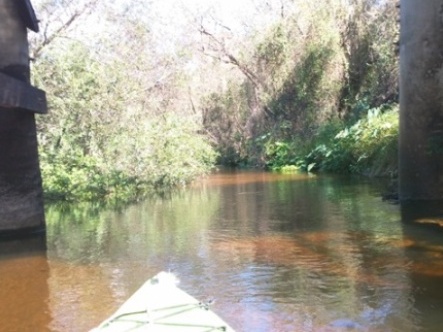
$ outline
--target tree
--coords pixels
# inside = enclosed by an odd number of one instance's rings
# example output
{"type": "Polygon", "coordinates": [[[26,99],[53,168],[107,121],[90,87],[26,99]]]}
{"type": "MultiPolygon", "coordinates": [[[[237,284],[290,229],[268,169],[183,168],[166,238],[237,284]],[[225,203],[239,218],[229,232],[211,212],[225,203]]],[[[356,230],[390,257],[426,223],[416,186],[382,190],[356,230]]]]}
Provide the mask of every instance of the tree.
{"type": "Polygon", "coordinates": [[[364,0],[338,2],[325,0],[320,2],[290,1],[283,3],[284,14],[267,29],[254,37],[254,43],[245,49],[241,43],[235,43],[228,28],[220,28],[218,34],[203,26],[199,29],[205,38],[204,53],[236,69],[244,75],[230,78],[229,90],[222,91],[216,99],[214,95],[208,101],[205,113],[207,128],[216,136],[223,151],[231,151],[234,146],[239,147],[234,154],[240,160],[249,158],[254,163],[262,163],[263,140],[311,140],[320,126],[331,119],[340,117],[345,119],[362,117],[369,108],[396,101],[397,96],[395,42],[397,29],[394,0],[382,3],[364,0]],[[217,120],[239,126],[222,137],[217,132],[217,120]],[[245,101],[239,103],[239,96],[245,101]],[[237,103],[229,103],[234,98],[237,103]]]}
{"type": "Polygon", "coordinates": [[[55,33],[40,41],[36,40],[35,80],[48,91],[50,106],[50,115],[43,121],[39,122],[39,137],[41,144],[41,157],[46,188],[55,197],[69,200],[121,196],[125,199],[135,199],[150,187],[168,187],[184,183],[208,171],[214,160],[214,152],[199,133],[198,123],[188,97],[183,103],[183,96],[188,94],[186,73],[180,69],[186,58],[186,54],[169,54],[157,46],[151,26],[141,18],[142,12],[130,14],[132,8],[109,6],[93,2],[82,3],[77,9],[75,2],[69,2],[73,7],[71,16],[62,22],[59,28],[47,27],[55,33]],[[107,30],[95,29],[93,41],[81,32],[86,21],[99,19],[91,11],[92,6],[99,6],[107,30]],[[125,11],[128,15],[120,16],[121,11],[125,11]]]}

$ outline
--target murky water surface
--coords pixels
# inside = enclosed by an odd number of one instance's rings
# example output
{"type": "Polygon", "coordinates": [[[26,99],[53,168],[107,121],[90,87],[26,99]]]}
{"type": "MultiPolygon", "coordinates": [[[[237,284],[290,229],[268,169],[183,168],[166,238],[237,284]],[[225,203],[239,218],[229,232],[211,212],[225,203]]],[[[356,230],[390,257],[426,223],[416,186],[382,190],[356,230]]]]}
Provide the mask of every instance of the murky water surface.
{"type": "Polygon", "coordinates": [[[443,233],[401,224],[399,207],[380,201],[378,189],[367,181],[298,175],[285,175],[251,172],[217,173],[191,188],[162,200],[152,200],[118,211],[101,211],[91,206],[49,209],[47,213],[48,231],[46,242],[38,240],[0,242],[0,331],[87,331],[108,316],[148,278],[162,270],[174,271],[181,281],[181,288],[201,300],[216,299],[212,308],[238,331],[443,331],[443,233]]]}

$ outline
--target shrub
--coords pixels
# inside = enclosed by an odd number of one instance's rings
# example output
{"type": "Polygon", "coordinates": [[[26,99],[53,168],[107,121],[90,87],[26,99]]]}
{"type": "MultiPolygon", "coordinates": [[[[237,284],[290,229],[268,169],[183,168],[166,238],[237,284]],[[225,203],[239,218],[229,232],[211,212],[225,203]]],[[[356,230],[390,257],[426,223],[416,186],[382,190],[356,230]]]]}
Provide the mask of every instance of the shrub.
{"type": "Polygon", "coordinates": [[[335,136],[331,136],[329,142],[323,136],[322,141],[305,156],[299,159],[298,165],[306,170],[318,170],[342,173],[353,173],[373,175],[386,175],[395,173],[397,168],[398,132],[398,106],[394,105],[385,110],[378,108],[371,109],[365,118],[361,119],[351,126],[346,127],[338,132],[335,136]]]}
{"type": "Polygon", "coordinates": [[[146,90],[140,81],[127,79],[127,73],[121,62],[102,63],[93,53],[80,43],[64,43],[64,51],[50,49],[35,65],[34,78],[38,85],[47,91],[49,99],[49,114],[38,119],[42,174],[46,198],[52,200],[77,201],[88,201],[100,199],[130,201],[142,198],[153,189],[163,191],[188,182],[199,175],[207,173],[214,164],[216,155],[204,136],[200,134],[199,117],[191,116],[185,112],[176,114],[166,109],[159,113],[149,102],[149,97],[140,92],[146,90]]]}

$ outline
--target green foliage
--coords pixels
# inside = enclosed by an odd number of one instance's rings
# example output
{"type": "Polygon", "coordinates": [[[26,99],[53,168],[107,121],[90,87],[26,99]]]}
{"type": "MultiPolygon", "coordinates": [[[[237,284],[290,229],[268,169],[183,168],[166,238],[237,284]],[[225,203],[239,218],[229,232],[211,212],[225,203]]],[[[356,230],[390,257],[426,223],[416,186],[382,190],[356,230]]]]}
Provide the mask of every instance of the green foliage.
{"type": "Polygon", "coordinates": [[[293,165],[287,165],[282,167],[278,170],[282,173],[298,173],[300,170],[301,169],[297,166],[293,165]]]}
{"type": "MultiPolygon", "coordinates": [[[[277,127],[284,128],[285,122],[289,121],[298,134],[304,135],[309,134],[310,127],[317,122],[317,117],[320,116],[319,111],[322,107],[325,99],[334,94],[333,89],[338,90],[333,86],[331,77],[326,76],[327,70],[331,60],[334,56],[334,51],[329,45],[319,44],[313,43],[306,47],[305,53],[286,80],[282,87],[269,103],[269,108],[273,110],[278,120],[277,127]]],[[[288,135],[281,132],[286,139],[293,134],[288,135]]]]}
{"type": "Polygon", "coordinates": [[[138,200],[144,197],[149,191],[148,184],[135,177],[131,177],[118,170],[104,171],[98,160],[81,154],[65,155],[49,155],[43,151],[40,153],[41,159],[41,166],[45,197],[48,202],[59,202],[92,201],[105,200],[109,203],[120,202],[129,202],[138,200]]]}
{"type": "Polygon", "coordinates": [[[194,46],[166,46],[154,43],[155,34],[151,34],[148,21],[136,15],[113,15],[109,6],[107,29],[95,39],[79,41],[81,33],[75,25],[55,30],[57,39],[50,36],[37,49],[33,72],[34,84],[46,90],[51,112],[38,121],[45,189],[48,197],[66,200],[137,199],[153,188],[159,191],[185,183],[207,172],[216,161],[232,166],[256,165],[276,169],[299,167],[309,171],[318,169],[343,172],[380,173],[389,171],[393,166],[395,127],[384,127],[393,111],[373,111],[381,105],[395,101],[397,97],[397,58],[394,51],[397,31],[395,1],[356,0],[349,2],[324,0],[312,1],[296,0],[282,3],[282,16],[274,24],[252,38],[255,46],[243,47],[247,39],[228,37],[219,32],[207,31],[194,40],[204,40],[201,45],[194,44],[192,35],[182,43],[194,46]],[[209,55],[210,61],[205,61],[200,52],[209,55]],[[283,7],[297,9],[283,12],[283,7]]]}
{"type": "Polygon", "coordinates": [[[203,121],[203,126],[214,142],[219,156],[218,163],[231,166],[238,166],[246,164],[247,157],[248,143],[245,129],[249,110],[248,108],[254,97],[251,93],[252,88],[250,83],[245,82],[243,85],[230,84],[224,94],[213,93],[204,100],[203,121]]]}
{"type": "MultiPolygon", "coordinates": [[[[316,144],[320,132],[332,122],[343,120],[347,123],[354,123],[366,115],[368,110],[396,102],[398,95],[397,71],[398,59],[395,50],[395,43],[398,37],[397,9],[393,0],[376,3],[370,0],[357,0],[350,2],[322,0],[316,2],[296,1],[297,10],[284,17],[257,39],[255,49],[250,57],[242,59],[243,65],[237,66],[243,74],[246,67],[249,73],[241,81],[237,77],[228,82],[229,88],[212,94],[205,105],[204,126],[213,138],[223,163],[246,163],[263,165],[272,168],[279,168],[287,162],[293,163],[295,153],[299,157],[311,146],[311,160],[329,153],[319,146],[317,150],[311,145],[316,144]],[[268,134],[266,139],[260,138],[268,134]]],[[[324,168],[345,171],[345,164],[353,161],[353,156],[342,153],[334,161],[335,165],[324,166],[324,168]]],[[[315,169],[319,163],[313,162],[302,167],[315,169]]],[[[347,145],[352,144],[344,139],[339,144],[347,145]]],[[[361,163],[368,157],[361,155],[361,163]]]]}
{"type": "MultiPolygon", "coordinates": [[[[257,65],[264,71],[268,73],[275,73],[281,70],[281,68],[287,66],[289,60],[288,58],[291,52],[291,46],[288,34],[288,30],[284,26],[285,21],[280,23],[270,29],[268,36],[258,43],[256,50],[257,65]]],[[[278,79],[280,77],[274,77],[274,79],[278,79]]]]}
{"type": "Polygon", "coordinates": [[[343,86],[341,100],[343,111],[347,116],[352,116],[357,104],[362,100],[371,107],[387,103],[397,102],[398,96],[398,59],[395,48],[399,33],[398,12],[395,1],[387,1],[378,5],[374,5],[365,1],[357,1],[354,7],[355,12],[352,18],[346,22],[346,33],[343,37],[343,42],[346,50],[345,55],[347,63],[345,78],[347,83],[343,86]]]}
{"type": "Polygon", "coordinates": [[[318,170],[342,173],[353,173],[373,175],[388,175],[396,172],[397,167],[398,117],[398,106],[393,106],[389,110],[383,111],[379,108],[371,109],[368,113],[367,117],[358,121],[354,124],[341,130],[333,136],[331,135],[328,140],[326,136],[305,156],[299,159],[297,164],[302,168],[309,171],[318,170]]]}
{"type": "Polygon", "coordinates": [[[319,128],[313,140],[303,144],[300,140],[282,141],[273,142],[270,135],[266,136],[268,140],[264,145],[266,149],[266,164],[270,169],[281,171],[299,169],[309,172],[322,171],[326,172],[364,174],[374,176],[396,175],[397,167],[398,135],[398,105],[394,105],[383,108],[376,108],[369,110],[367,116],[351,125],[345,126],[343,122],[332,121],[319,128]]]}
{"type": "Polygon", "coordinates": [[[199,117],[165,111],[158,113],[155,104],[145,92],[144,81],[126,79],[132,70],[118,59],[104,61],[80,43],[64,43],[61,50],[49,49],[35,64],[34,81],[48,93],[50,113],[38,120],[43,180],[46,197],[50,200],[85,201],[104,199],[111,201],[133,201],[142,198],[153,190],[162,191],[188,182],[200,175],[207,173],[215,163],[216,155],[204,136],[200,134],[199,117]]]}
{"type": "Polygon", "coordinates": [[[145,174],[147,179],[157,188],[166,188],[184,184],[199,176],[208,172],[214,165],[217,155],[202,135],[196,134],[199,128],[193,120],[189,119],[183,119],[177,116],[170,115],[165,117],[161,117],[153,120],[148,128],[147,142],[145,142],[148,154],[144,161],[142,174],[145,174]]]}
{"type": "Polygon", "coordinates": [[[297,161],[296,156],[297,158],[296,152],[297,150],[294,142],[276,141],[269,140],[269,141],[265,143],[265,149],[266,167],[272,170],[280,170],[284,167],[291,165],[295,165],[296,161],[297,161]]]}

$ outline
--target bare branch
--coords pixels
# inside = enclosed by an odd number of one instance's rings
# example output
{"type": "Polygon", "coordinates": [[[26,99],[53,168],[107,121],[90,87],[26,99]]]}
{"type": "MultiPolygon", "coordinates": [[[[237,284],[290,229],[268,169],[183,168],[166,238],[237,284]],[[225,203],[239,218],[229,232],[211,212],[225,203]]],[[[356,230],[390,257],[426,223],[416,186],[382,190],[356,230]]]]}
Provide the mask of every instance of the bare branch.
{"type": "MultiPolygon", "coordinates": [[[[50,31],[54,22],[53,16],[56,16],[56,10],[50,11],[48,17],[46,18],[43,32],[42,36],[43,36],[42,40],[32,49],[32,58],[37,59],[41,54],[45,47],[52,43],[55,39],[61,37],[80,17],[92,12],[92,11],[100,0],[89,0],[83,7],[76,9],[64,22],[63,21],[59,27],[52,31],[50,31]]],[[[73,2],[72,1],[67,3],[68,8],[73,2]]],[[[47,12],[50,9],[46,8],[47,12]]]]}
{"type": "MultiPolygon", "coordinates": [[[[218,39],[211,33],[207,31],[203,25],[200,25],[199,32],[204,35],[208,36],[219,48],[216,50],[221,52],[223,56],[217,58],[226,63],[229,63],[237,67],[251,82],[255,87],[259,87],[266,88],[263,82],[260,81],[253,71],[249,69],[246,65],[240,62],[237,57],[236,57],[231,53],[227,50],[225,44],[218,39]]],[[[215,56],[211,55],[211,57],[216,58],[215,56]]],[[[207,53],[204,54],[208,55],[207,53]]]]}

